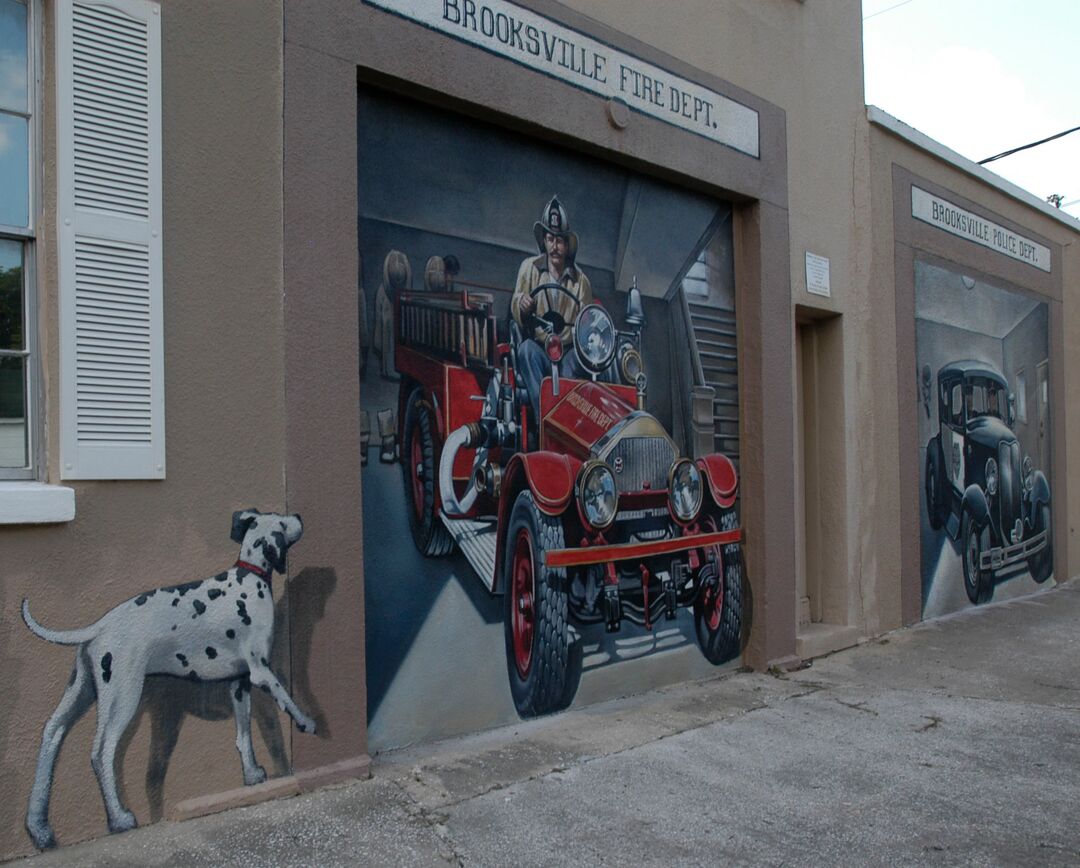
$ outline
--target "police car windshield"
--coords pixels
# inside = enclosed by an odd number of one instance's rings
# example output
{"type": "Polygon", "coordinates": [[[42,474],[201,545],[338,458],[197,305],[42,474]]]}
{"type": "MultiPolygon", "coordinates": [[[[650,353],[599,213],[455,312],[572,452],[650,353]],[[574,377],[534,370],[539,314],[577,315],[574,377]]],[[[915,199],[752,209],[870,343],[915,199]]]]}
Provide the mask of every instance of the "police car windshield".
{"type": "Polygon", "coordinates": [[[967,415],[969,420],[981,416],[990,416],[999,419],[1003,419],[1003,407],[1007,397],[998,383],[985,379],[972,379],[965,390],[965,397],[968,402],[968,410],[967,415]]]}

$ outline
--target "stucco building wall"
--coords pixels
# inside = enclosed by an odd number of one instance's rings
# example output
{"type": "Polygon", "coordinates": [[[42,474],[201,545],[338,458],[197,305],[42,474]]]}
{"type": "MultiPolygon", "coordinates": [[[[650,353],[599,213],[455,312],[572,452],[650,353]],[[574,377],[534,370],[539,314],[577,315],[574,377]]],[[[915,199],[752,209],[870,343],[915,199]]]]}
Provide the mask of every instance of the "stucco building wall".
{"type": "MultiPolygon", "coordinates": [[[[37,248],[48,440],[46,481],[75,489],[76,519],[65,524],[0,526],[0,641],[5,699],[0,717],[0,858],[32,851],[23,824],[41,733],[68,680],[75,649],[49,644],[29,634],[18,611],[25,596],[40,622],[57,629],[81,628],[140,591],[212,576],[237,560],[237,546],[229,539],[232,511],[251,506],[285,509],[284,334],[282,263],[282,23],[279,2],[174,2],[162,3],[164,173],[164,296],[167,477],[161,481],[64,482],[58,464],[58,391],[55,150],[54,5],[44,4],[43,99],[44,188],[37,248]]],[[[149,685],[118,765],[126,799],[142,822],[173,814],[186,799],[239,787],[241,779],[226,684],[211,689],[170,679],[149,685]],[[173,727],[179,728],[170,759],[164,753],[173,727]]],[[[57,762],[50,815],[62,844],[101,834],[106,830],[102,800],[89,762],[96,717],[92,709],[73,729],[57,762]]],[[[287,770],[291,731],[267,696],[256,695],[256,750],[271,774],[287,770]]],[[[274,665],[287,676],[290,656],[283,635],[274,665]]]]}

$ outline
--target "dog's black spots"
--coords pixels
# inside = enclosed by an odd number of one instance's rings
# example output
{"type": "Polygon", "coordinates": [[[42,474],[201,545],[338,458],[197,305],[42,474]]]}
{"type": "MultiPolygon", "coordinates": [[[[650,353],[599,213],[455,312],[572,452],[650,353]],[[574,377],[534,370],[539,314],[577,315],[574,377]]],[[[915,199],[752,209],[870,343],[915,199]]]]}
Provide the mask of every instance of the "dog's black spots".
{"type": "Polygon", "coordinates": [[[175,593],[182,597],[184,595],[189,591],[199,588],[202,584],[202,580],[198,580],[178,585],[168,587],[162,590],[175,593]]]}
{"type": "Polygon", "coordinates": [[[213,577],[214,581],[221,582],[225,582],[228,578],[228,571],[217,574],[213,577]]]}
{"type": "Polygon", "coordinates": [[[213,600],[224,595],[224,591],[216,588],[211,588],[207,593],[208,599],[213,600]]]}
{"type": "Polygon", "coordinates": [[[237,568],[236,577],[237,584],[242,586],[244,576],[250,572],[246,569],[241,567],[242,568],[237,568]]]}
{"type": "Polygon", "coordinates": [[[111,669],[113,657],[111,652],[107,652],[101,659],[102,678],[105,683],[108,683],[111,679],[112,674],[111,669]]]}
{"type": "Polygon", "coordinates": [[[268,685],[264,684],[260,684],[260,689],[265,693],[270,694],[270,689],[268,685]]]}
{"type": "Polygon", "coordinates": [[[192,681],[200,681],[199,676],[195,670],[192,670],[188,673],[187,678],[192,681]]]}
{"type": "Polygon", "coordinates": [[[176,656],[179,661],[184,668],[188,667],[188,661],[185,655],[181,653],[177,653],[176,656]]]}
{"type": "Polygon", "coordinates": [[[171,629],[172,631],[176,631],[178,625],[174,624],[171,629]]]}
{"type": "Polygon", "coordinates": [[[206,655],[209,659],[213,659],[217,657],[217,652],[215,648],[211,646],[207,646],[205,650],[206,655]]]}
{"type": "Polygon", "coordinates": [[[263,599],[265,596],[263,592],[259,590],[258,594],[258,598],[263,599]]]}
{"type": "Polygon", "coordinates": [[[179,604],[179,598],[174,598],[172,602],[172,606],[175,607],[179,604]]]}
{"type": "Polygon", "coordinates": [[[192,601],[192,605],[197,615],[202,615],[206,609],[206,605],[200,600],[197,599],[192,601]]]}
{"type": "Polygon", "coordinates": [[[245,603],[241,600],[237,600],[238,615],[244,625],[248,627],[251,623],[251,619],[247,611],[245,603]]]}
{"type": "Polygon", "coordinates": [[[235,631],[231,628],[226,630],[226,635],[228,639],[234,639],[235,637],[235,631]]]}
{"type": "Polygon", "coordinates": [[[297,726],[300,732],[302,733],[306,733],[307,731],[306,726],[298,723],[297,726]]]}
{"type": "Polygon", "coordinates": [[[137,606],[141,606],[145,604],[149,598],[156,594],[156,589],[142,594],[135,598],[135,603],[137,606]]]}
{"type": "Polygon", "coordinates": [[[263,666],[268,668],[269,666],[267,659],[264,657],[260,657],[260,661],[263,666]]]}
{"type": "Polygon", "coordinates": [[[243,685],[242,683],[238,683],[233,695],[237,702],[242,701],[244,693],[243,685]]]}
{"type": "Polygon", "coordinates": [[[247,594],[246,592],[242,592],[240,595],[242,599],[247,599],[247,594]]]}

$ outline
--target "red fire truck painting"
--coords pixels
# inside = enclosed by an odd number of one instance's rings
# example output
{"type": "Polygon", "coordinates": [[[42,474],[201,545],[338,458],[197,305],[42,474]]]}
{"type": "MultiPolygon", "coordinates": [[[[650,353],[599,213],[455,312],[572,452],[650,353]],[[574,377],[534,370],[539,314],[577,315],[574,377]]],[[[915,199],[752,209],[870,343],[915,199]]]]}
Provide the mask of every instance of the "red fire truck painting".
{"type": "Polygon", "coordinates": [[[742,618],[741,534],[734,509],[738,482],[734,465],[722,454],[686,459],[658,420],[644,409],[647,385],[641,355],[643,304],[636,286],[629,290],[625,331],[620,331],[601,304],[579,305],[573,316],[573,351],[587,379],[560,377],[562,317],[551,313],[540,323],[551,335],[546,346],[553,374],[541,381],[540,419],[529,419],[530,400],[514,367],[521,330],[511,321],[507,341],[500,341],[492,297],[464,288],[443,292],[401,292],[395,301],[396,369],[401,376],[398,413],[404,487],[411,533],[418,550],[428,557],[445,556],[458,546],[491,594],[502,594],[507,671],[518,715],[526,718],[559,710],[571,703],[577,680],[570,671],[570,628],[602,623],[613,633],[627,620],[651,630],[658,619],[675,619],[679,608],[692,608],[701,651],[716,665],[739,655],[742,618]]]}

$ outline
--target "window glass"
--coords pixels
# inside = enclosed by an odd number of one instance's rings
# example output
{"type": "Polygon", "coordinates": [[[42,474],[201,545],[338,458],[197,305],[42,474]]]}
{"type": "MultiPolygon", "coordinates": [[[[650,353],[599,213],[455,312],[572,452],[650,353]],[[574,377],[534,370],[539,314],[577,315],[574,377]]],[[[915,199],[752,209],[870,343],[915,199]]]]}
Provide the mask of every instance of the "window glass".
{"type": "Polygon", "coordinates": [[[24,350],[24,316],[22,255],[23,245],[18,241],[0,239],[0,350],[24,350]]]}
{"type": "Polygon", "coordinates": [[[27,8],[24,3],[13,0],[0,0],[0,109],[24,113],[28,112],[28,89],[27,72],[28,68],[27,15],[27,8]]]}
{"type": "Polygon", "coordinates": [[[29,226],[29,122],[26,118],[0,113],[0,224],[22,227],[29,226]]]}
{"type": "Polygon", "coordinates": [[[28,462],[27,450],[28,434],[25,387],[26,379],[26,359],[20,357],[0,356],[0,467],[9,468],[19,468],[27,466],[28,462]]]}
{"type": "Polygon", "coordinates": [[[951,409],[952,423],[958,425],[963,423],[962,385],[958,383],[952,388],[951,409]]]}

